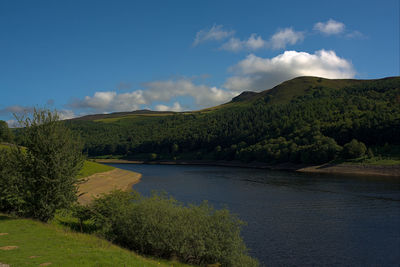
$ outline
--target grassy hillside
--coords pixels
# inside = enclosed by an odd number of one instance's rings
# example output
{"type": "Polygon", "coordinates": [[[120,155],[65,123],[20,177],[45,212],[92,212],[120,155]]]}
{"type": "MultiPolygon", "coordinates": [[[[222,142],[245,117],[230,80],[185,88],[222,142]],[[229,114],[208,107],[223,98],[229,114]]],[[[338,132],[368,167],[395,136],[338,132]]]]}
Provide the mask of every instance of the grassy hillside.
{"type": "Polygon", "coordinates": [[[53,266],[141,266],[145,267],[156,266],[189,266],[183,264],[161,260],[155,260],[139,256],[134,253],[116,246],[107,241],[101,239],[91,235],[76,233],[54,225],[45,224],[35,221],[27,219],[16,219],[4,215],[0,215],[0,262],[12,266],[46,266],[46,264],[53,266]]]}
{"type": "Polygon", "coordinates": [[[81,178],[90,176],[94,174],[99,173],[106,172],[115,169],[114,167],[90,161],[86,161],[85,160],[84,165],[78,177],[81,178]]]}
{"type": "Polygon", "coordinates": [[[223,105],[194,112],[172,113],[143,112],[103,115],[96,115],[66,122],[71,129],[80,132],[85,142],[85,149],[90,156],[116,156],[134,159],[216,159],[265,162],[324,163],[345,155],[346,145],[355,139],[365,144],[370,156],[381,158],[390,157],[398,151],[396,147],[400,145],[400,77],[395,77],[376,80],[333,80],[314,77],[299,77],[281,84],[271,89],[258,93],[246,92],[223,105]]]}

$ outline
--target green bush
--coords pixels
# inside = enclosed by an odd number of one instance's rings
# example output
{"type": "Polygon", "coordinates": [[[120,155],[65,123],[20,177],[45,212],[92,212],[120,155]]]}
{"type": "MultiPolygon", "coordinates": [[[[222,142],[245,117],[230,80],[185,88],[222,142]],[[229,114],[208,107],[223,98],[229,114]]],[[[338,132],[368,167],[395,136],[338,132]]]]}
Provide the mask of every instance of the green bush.
{"type": "Polygon", "coordinates": [[[358,158],[364,156],[367,150],[367,149],[364,143],[360,142],[355,139],[352,140],[352,141],[348,143],[343,146],[343,157],[347,159],[351,159],[358,158]]]}
{"type": "Polygon", "coordinates": [[[95,200],[90,208],[93,213],[94,219],[99,228],[99,233],[106,238],[120,245],[141,253],[166,258],[176,258],[183,262],[200,265],[219,263],[223,266],[257,266],[258,262],[247,255],[247,250],[240,234],[240,228],[243,223],[225,209],[215,210],[206,201],[200,205],[185,206],[174,199],[162,194],[154,194],[148,198],[121,191],[114,191],[95,200]]]}

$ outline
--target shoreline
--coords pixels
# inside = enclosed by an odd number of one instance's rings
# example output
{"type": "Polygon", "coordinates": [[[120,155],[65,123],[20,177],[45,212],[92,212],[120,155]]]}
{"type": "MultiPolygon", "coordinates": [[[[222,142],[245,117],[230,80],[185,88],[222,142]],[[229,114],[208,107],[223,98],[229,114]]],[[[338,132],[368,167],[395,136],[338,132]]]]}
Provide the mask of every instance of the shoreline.
{"type": "Polygon", "coordinates": [[[355,175],[360,176],[370,176],[393,177],[400,178],[400,165],[373,165],[351,164],[347,164],[343,163],[339,164],[333,164],[329,163],[320,165],[310,165],[302,164],[282,163],[273,165],[259,162],[247,163],[236,161],[215,161],[193,160],[175,160],[177,161],[165,160],[152,161],[134,160],[110,159],[95,159],[96,162],[101,163],[132,164],[179,165],[194,165],[217,166],[231,167],[250,168],[284,171],[290,171],[306,173],[327,174],[355,175]]]}
{"type": "Polygon", "coordinates": [[[127,191],[132,189],[133,185],[139,182],[142,176],[142,174],[136,172],[119,169],[115,168],[114,170],[94,174],[85,178],[87,181],[79,185],[78,194],[79,194],[78,201],[81,204],[89,204],[93,199],[93,198],[116,189],[127,191]]]}

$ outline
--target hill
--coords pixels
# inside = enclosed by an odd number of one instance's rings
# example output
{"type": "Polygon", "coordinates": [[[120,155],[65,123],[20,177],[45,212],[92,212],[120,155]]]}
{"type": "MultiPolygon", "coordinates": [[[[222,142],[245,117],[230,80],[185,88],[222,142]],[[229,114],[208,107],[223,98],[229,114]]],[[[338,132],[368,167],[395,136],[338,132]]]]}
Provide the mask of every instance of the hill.
{"type": "Polygon", "coordinates": [[[5,215],[0,215],[0,266],[107,266],[190,266],[174,262],[145,258],[92,235],[77,233],[62,227],[55,225],[46,224],[28,219],[13,218],[5,215]]]}
{"type": "Polygon", "coordinates": [[[374,80],[334,80],[315,77],[300,77],[285,82],[271,89],[259,93],[253,92],[245,92],[235,98],[230,102],[219,106],[198,111],[181,113],[138,111],[134,113],[118,113],[105,116],[96,115],[64,122],[72,129],[81,133],[85,142],[85,149],[91,157],[119,157],[131,159],[191,159],[257,161],[271,164],[284,162],[301,163],[324,163],[341,157],[355,157],[354,153],[350,156],[349,149],[353,149],[350,144],[352,140],[357,140],[351,144],[360,148],[359,156],[363,156],[367,151],[371,157],[398,157],[400,141],[400,76],[374,80]]]}
{"type": "Polygon", "coordinates": [[[128,112],[116,112],[108,114],[98,114],[88,115],[76,118],[70,119],[73,120],[96,121],[100,121],[109,119],[113,119],[130,118],[137,116],[161,116],[172,115],[176,112],[164,111],[156,111],[148,110],[144,109],[146,110],[139,110],[128,112]]]}

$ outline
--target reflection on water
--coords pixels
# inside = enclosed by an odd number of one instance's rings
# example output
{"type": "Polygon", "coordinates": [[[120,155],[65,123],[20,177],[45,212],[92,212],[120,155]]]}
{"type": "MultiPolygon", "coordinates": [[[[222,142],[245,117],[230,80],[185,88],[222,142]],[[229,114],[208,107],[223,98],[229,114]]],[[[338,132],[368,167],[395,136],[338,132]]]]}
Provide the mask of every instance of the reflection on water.
{"type": "Polygon", "coordinates": [[[207,200],[216,207],[227,207],[247,223],[242,232],[245,241],[253,256],[257,257],[263,265],[274,266],[308,266],[313,265],[322,266],[400,266],[400,183],[399,179],[348,177],[344,176],[299,174],[298,173],[210,166],[185,166],[112,164],[119,168],[137,171],[143,174],[141,182],[133,187],[143,195],[149,195],[154,190],[164,190],[180,201],[195,203],[207,200]]]}

